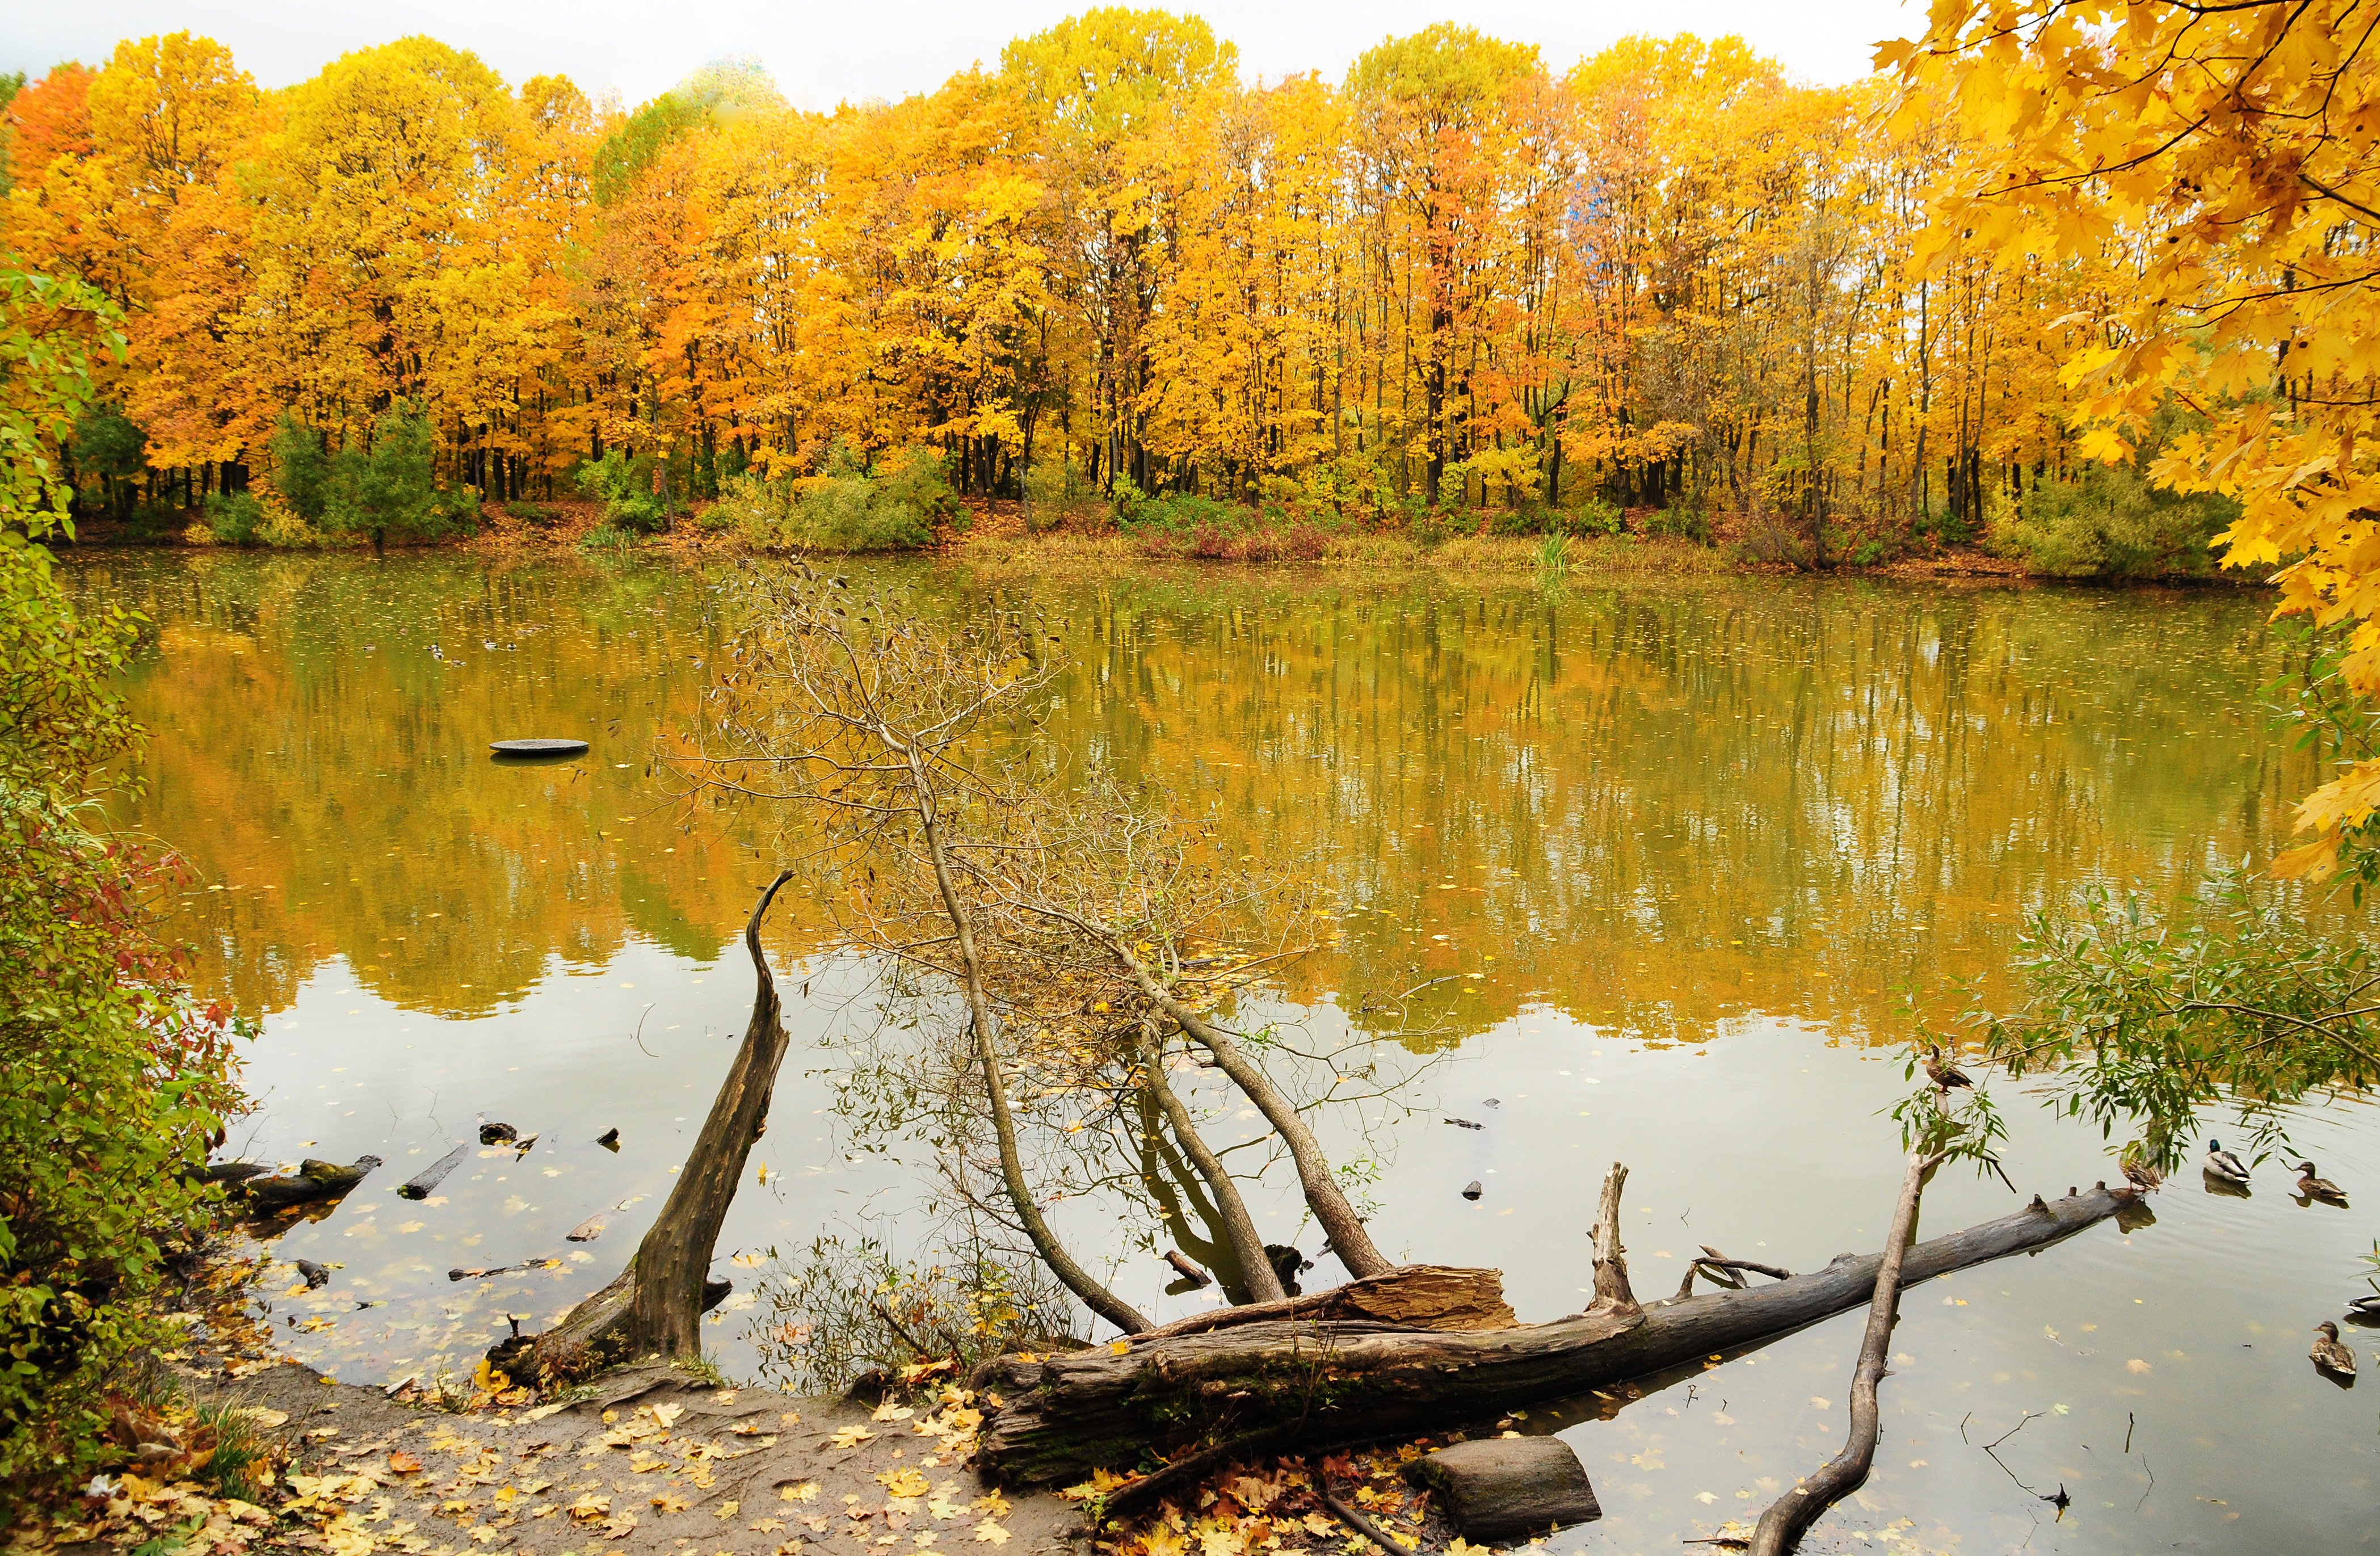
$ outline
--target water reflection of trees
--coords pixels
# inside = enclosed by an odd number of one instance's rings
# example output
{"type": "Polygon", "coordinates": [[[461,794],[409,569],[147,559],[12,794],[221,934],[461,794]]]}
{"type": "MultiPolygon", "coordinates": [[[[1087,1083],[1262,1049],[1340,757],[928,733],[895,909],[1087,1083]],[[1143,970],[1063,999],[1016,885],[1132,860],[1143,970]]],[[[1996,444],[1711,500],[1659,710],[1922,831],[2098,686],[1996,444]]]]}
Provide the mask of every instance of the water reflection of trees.
{"type": "MultiPolygon", "coordinates": [[[[2101,879],[2178,897],[2210,859],[2264,856],[2284,834],[2282,751],[2261,735],[2252,690],[2268,673],[2259,600],[2225,595],[1932,590],[1756,579],[1539,595],[1418,579],[1269,578],[1203,572],[977,587],[943,572],[918,597],[957,611],[989,598],[1037,607],[1068,639],[1050,736],[1212,819],[1221,849],[1265,857],[1329,847],[1327,869],[1349,912],[1293,992],[1392,993],[1446,971],[1488,974],[1422,996],[1450,1037],[1478,1030],[1536,1000],[1649,1037],[1698,1038],[1743,1013],[1798,1011],[1853,1030],[1891,1027],[1900,988],[1952,969],[1992,974],[2025,909],[2101,879]]],[[[488,1011],[559,965],[599,965],[632,938],[709,956],[728,939],[749,887],[755,821],[732,808],[686,817],[645,774],[655,737],[689,711],[721,638],[710,574],[666,565],[595,571],[551,559],[515,567],[443,557],[104,558],[77,578],[148,612],[161,631],[135,696],[160,739],[140,824],[188,849],[225,889],[183,905],[204,969],[250,1008],[279,1009],[328,957],[345,956],[365,986],[401,1004],[488,1011]],[[597,759],[575,769],[504,772],[484,764],[483,738],[532,726],[600,733],[597,759]]]]}

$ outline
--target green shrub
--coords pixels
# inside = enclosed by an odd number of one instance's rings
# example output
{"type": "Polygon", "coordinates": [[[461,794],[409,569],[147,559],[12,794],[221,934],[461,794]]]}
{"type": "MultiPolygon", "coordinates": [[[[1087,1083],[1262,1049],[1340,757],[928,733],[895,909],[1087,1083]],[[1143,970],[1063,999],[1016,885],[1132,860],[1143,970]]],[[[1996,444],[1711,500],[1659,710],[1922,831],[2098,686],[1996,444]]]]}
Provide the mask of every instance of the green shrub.
{"type": "Polygon", "coordinates": [[[1706,545],[1711,543],[1712,532],[1707,516],[1699,506],[1675,504],[1654,513],[1645,522],[1645,532],[1648,537],[1673,539],[1706,545]]]}
{"type": "Polygon", "coordinates": [[[1886,541],[1881,537],[1870,536],[1856,543],[1845,558],[1852,566],[1870,567],[1881,565],[1889,558],[1889,551],[1886,541]]]}
{"type": "Polygon", "coordinates": [[[599,459],[580,464],[574,478],[583,494],[602,503],[604,526],[634,534],[652,534],[666,529],[668,515],[662,497],[655,491],[657,461],[650,456],[630,456],[615,446],[599,459]]]}
{"type": "Polygon", "coordinates": [[[1563,528],[1572,534],[1589,536],[1610,536],[1620,534],[1624,527],[1622,511],[1618,505],[1598,496],[1591,496],[1563,516],[1563,528]]]}
{"type": "Polygon", "coordinates": [[[1188,493],[1169,493],[1145,500],[1138,508],[1132,527],[1179,532],[1206,529],[1224,531],[1252,528],[1255,516],[1247,508],[1200,495],[1188,493]]]}
{"type": "Polygon", "coordinates": [[[225,545],[244,546],[254,541],[265,517],[262,504],[247,492],[217,492],[209,495],[206,501],[206,511],[209,527],[216,542],[225,545]]]}
{"type": "Polygon", "coordinates": [[[2238,517],[2238,504],[2214,493],[2179,493],[2155,490],[2133,466],[2092,465],[2073,480],[2038,484],[2010,511],[1998,516],[1990,531],[1993,550],[2022,560],[2038,571],[2062,577],[2197,575],[2214,571],[2211,541],[2238,517]]]}
{"type": "Polygon", "coordinates": [[[479,515],[477,493],[468,487],[441,489],[433,475],[434,438],[427,418],[400,406],[380,417],[366,446],[350,445],[330,453],[324,434],[285,415],[270,445],[276,464],[273,480],[292,511],[329,534],[370,537],[373,541],[437,540],[475,528],[479,515]]]}
{"type": "MultiPolygon", "coordinates": [[[[210,1194],[187,1180],[233,1098],[228,1023],[187,1000],[175,966],[150,930],[145,906],[169,883],[165,867],[121,839],[94,836],[88,824],[123,771],[138,771],[142,737],[113,686],[128,666],[140,623],[115,607],[75,610],[41,541],[63,518],[64,494],[27,429],[68,419],[90,402],[88,366],[73,331],[38,344],[0,309],[0,380],[13,391],[0,408],[0,444],[35,451],[0,464],[0,1525],[15,1523],[121,1454],[104,1438],[107,1392],[126,1383],[135,1360],[168,1343],[151,1308],[169,1250],[206,1224],[210,1194]]],[[[113,307],[79,282],[42,280],[44,301],[112,323],[113,307]]],[[[36,280],[0,261],[0,293],[18,298],[36,280]]]]}
{"type": "Polygon", "coordinates": [[[912,449],[882,458],[871,473],[847,445],[837,444],[820,475],[796,480],[770,482],[749,474],[726,482],[715,508],[720,528],[735,528],[754,549],[766,551],[808,550],[847,553],[919,549],[933,543],[933,523],[953,519],[964,511],[944,477],[941,456],[929,449],[912,449]]]}
{"type": "Polygon", "coordinates": [[[533,528],[541,529],[550,528],[562,519],[563,516],[561,509],[532,502],[515,501],[504,504],[504,512],[514,520],[533,528]]]}

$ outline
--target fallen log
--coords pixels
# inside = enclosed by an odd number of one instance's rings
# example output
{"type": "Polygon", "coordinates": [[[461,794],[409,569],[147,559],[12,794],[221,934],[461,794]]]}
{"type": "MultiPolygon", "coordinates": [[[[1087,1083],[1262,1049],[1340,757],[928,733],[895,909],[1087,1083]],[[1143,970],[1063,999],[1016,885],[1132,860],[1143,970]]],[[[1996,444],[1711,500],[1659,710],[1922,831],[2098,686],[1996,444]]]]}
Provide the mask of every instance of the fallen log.
{"type": "Polygon", "coordinates": [[[756,994],[747,1030],[664,1208],[619,1276],[577,1306],[549,1331],[511,1341],[504,1361],[516,1376],[548,1385],[575,1380],[634,1356],[657,1353],[670,1359],[699,1355],[699,1318],[728,1288],[706,1278],[719,1232],[770,1108],[774,1082],[789,1044],[777,991],[759,934],[772,899],[794,874],[787,869],[762,890],[746,923],[744,940],[756,971],[756,994]]]}
{"type": "MultiPolygon", "coordinates": [[[[1621,1299],[1544,1325],[1424,1330],[1354,1317],[1216,1314],[1108,1346],[1061,1355],[1002,1355],[977,1370],[975,1387],[997,1398],[982,1428],[980,1465],[1009,1484],[1073,1483],[1097,1468],[1130,1468],[1145,1459],[1292,1435],[1304,1446],[1364,1441],[1495,1416],[1516,1406],[1602,1388],[1787,1333],[1871,1301],[1883,1255],[1841,1256],[1821,1270],[1754,1289],[1714,1293],[1638,1307],[1621,1299]]],[[[2051,1203],[2042,1202],[1908,1250],[1903,1284],[2051,1244],[2119,1212],[2136,1194],[2103,1186],[2051,1203]]],[[[1607,1285],[1625,1290],[1616,1235],[1607,1246],[1607,1285]]]]}
{"type": "Polygon", "coordinates": [[[1406,1477],[1437,1492],[1464,1539],[1475,1545],[1492,1545],[1546,1536],[1565,1527],[1599,1519],[1602,1513],[1587,1476],[1574,1451],[1560,1437],[1480,1439],[1432,1452],[1407,1466],[1406,1477]]]}
{"type": "Polygon", "coordinates": [[[349,1166],[307,1158],[296,1174],[248,1177],[240,1186],[256,1210],[267,1213],[334,1199],[352,1190],[369,1173],[382,1164],[382,1159],[367,1154],[349,1166]]]}
{"type": "Polygon", "coordinates": [[[468,1148],[458,1145],[446,1154],[399,1186],[396,1192],[400,1197],[416,1200],[426,1198],[464,1160],[468,1148]]]}

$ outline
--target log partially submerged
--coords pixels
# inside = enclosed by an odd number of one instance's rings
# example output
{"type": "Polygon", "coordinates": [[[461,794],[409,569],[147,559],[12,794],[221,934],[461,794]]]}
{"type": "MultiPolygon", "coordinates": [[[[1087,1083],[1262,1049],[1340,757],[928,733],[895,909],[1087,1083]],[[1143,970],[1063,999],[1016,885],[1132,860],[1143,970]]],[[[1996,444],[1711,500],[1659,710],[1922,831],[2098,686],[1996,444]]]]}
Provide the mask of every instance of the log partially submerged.
{"type": "Polygon", "coordinates": [[[256,1210],[267,1214],[293,1208],[333,1200],[345,1196],[382,1162],[379,1157],[367,1154],[349,1166],[307,1158],[296,1174],[248,1177],[239,1186],[256,1210]]]}
{"type": "MultiPolygon", "coordinates": [[[[1429,1429],[1622,1382],[1786,1333],[1871,1301],[1883,1255],[1841,1256],[1823,1269],[1755,1289],[1724,1291],[1638,1307],[1620,1292],[1582,1314],[1546,1324],[1427,1330],[1330,1314],[1319,1306],[1362,1286],[1376,1294],[1405,1273],[1402,1270],[1291,1304],[1288,1315],[1216,1314],[1109,1346],[1062,1355],[1002,1355],[978,1370],[976,1387],[1000,1398],[982,1428],[980,1464],[1010,1484],[1072,1483],[1097,1468],[1131,1468],[1146,1456],[1227,1452],[1236,1447],[1353,1442],[1429,1429]]],[[[2137,1194],[2105,1186],[2023,1210],[1908,1249],[1902,1284],[2048,1245],[2115,1214],[2137,1194]]],[[[1615,1234],[1597,1274],[1625,1275],[1615,1234]]],[[[1471,1290],[1499,1280],[1494,1271],[1475,1271],[1471,1290]]]]}

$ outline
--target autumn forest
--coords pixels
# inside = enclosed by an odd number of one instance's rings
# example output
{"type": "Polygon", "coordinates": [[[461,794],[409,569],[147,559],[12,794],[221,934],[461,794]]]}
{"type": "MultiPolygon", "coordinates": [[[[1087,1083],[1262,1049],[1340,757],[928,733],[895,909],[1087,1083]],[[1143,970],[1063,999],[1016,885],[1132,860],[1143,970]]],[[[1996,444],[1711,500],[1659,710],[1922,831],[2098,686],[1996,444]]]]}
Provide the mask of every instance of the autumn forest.
{"type": "Polygon", "coordinates": [[[1882,77],[1847,87],[1803,85],[1734,39],[1633,38],[1564,69],[1528,48],[1447,24],[1366,51],[1343,79],[1250,80],[1203,21],[1154,11],[1099,10],[1026,39],[929,93],[817,113],[788,107],[757,67],[726,62],[632,111],[550,76],[508,85],[472,55],[420,36],[347,55],[297,87],[262,91],[225,47],[189,32],[125,43],[100,67],[59,66],[8,104],[6,237],[29,269],[83,276],[123,309],[125,350],[100,369],[103,401],[68,448],[87,510],[266,489],[298,436],[334,452],[385,437],[393,410],[417,419],[440,481],[496,503],[574,495],[573,472],[616,452],[667,502],[707,499],[739,474],[768,480],[930,450],[960,492],[998,500],[1172,493],[1367,525],[1469,511],[1653,510],[1684,530],[1706,510],[1756,516],[1808,560],[1861,535],[1968,537],[2080,472],[2058,369],[2129,256],[2033,266],[1924,250],[1928,192],[1975,152],[1951,111],[1882,77]]]}

